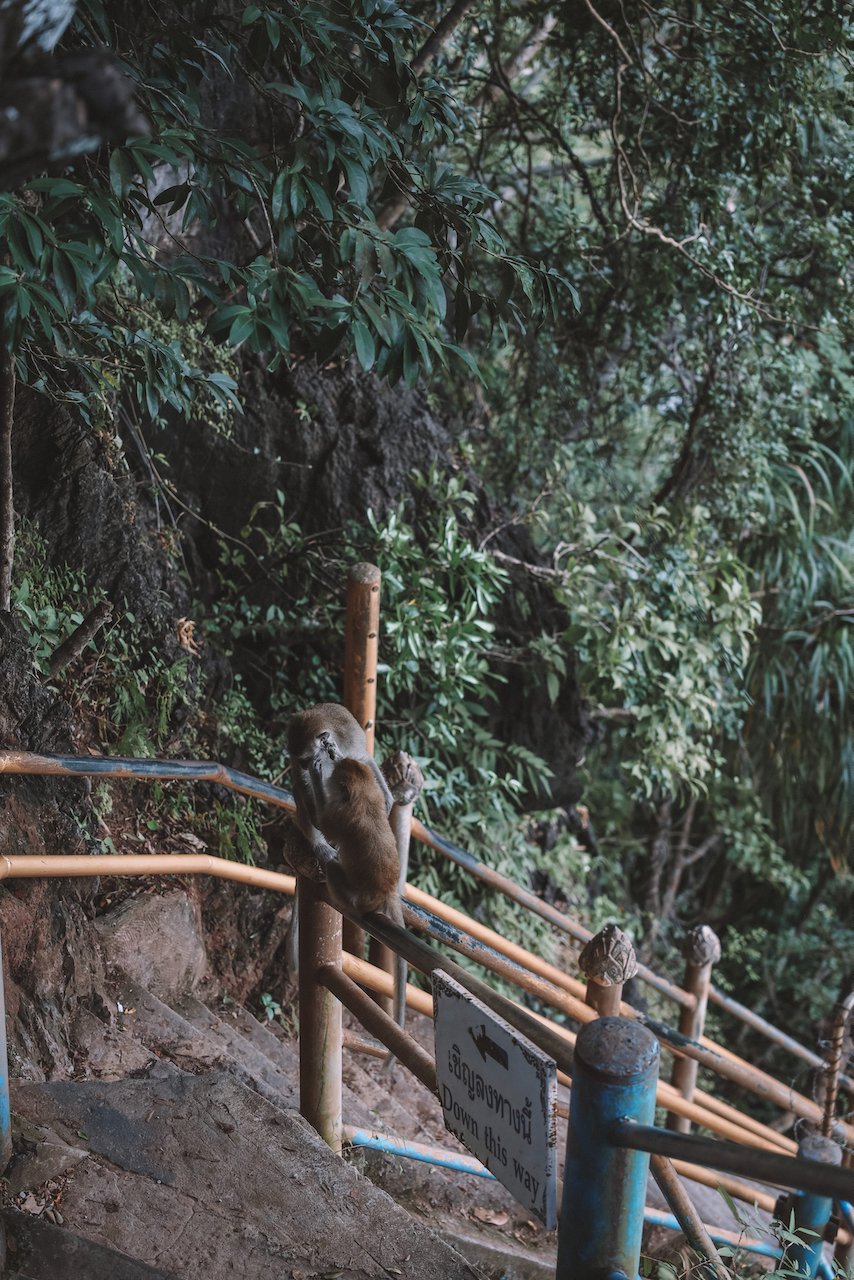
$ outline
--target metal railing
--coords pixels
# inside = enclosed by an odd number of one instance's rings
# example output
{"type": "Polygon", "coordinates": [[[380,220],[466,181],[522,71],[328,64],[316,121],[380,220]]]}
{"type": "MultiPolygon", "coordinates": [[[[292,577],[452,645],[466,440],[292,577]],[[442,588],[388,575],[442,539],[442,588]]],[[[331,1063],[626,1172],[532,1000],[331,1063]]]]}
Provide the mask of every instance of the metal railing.
{"type": "MultiPolygon", "coordinates": [[[[823,1203],[810,1209],[812,1221],[830,1195],[849,1203],[854,1197],[854,1174],[847,1170],[818,1170],[795,1155],[796,1143],[695,1087],[699,1064],[816,1124],[827,1117],[817,1105],[701,1034],[706,1002],[710,999],[813,1066],[823,1059],[710,986],[713,955],[689,955],[683,988],[640,966],[637,975],[679,1006],[680,1027],[674,1030],[621,1002],[621,985],[588,968],[586,985],[419,890],[406,886],[405,930],[382,917],[345,921],[353,954],[342,953],[342,920],[315,882],[204,855],[0,856],[0,878],[75,875],[208,874],[285,893],[299,891],[302,925],[300,936],[300,1110],[333,1149],[340,1151],[346,1132],[341,1111],[342,1007],[346,1007],[434,1095],[437,1088],[435,1062],[363,988],[381,997],[390,994],[390,972],[361,958],[363,933],[426,975],[440,967],[555,1059],[564,1084],[574,1075],[568,1144],[578,1140],[580,1096],[578,1069],[587,1041],[612,1020],[599,1017],[607,1006],[624,1015],[617,1021],[650,1052],[654,1044],[656,1069],[651,1103],[667,1109],[673,1130],[696,1123],[740,1144],[708,1140],[645,1125],[632,1128],[608,1126],[601,1137],[603,1170],[636,1157],[638,1144],[644,1144],[676,1218],[719,1275],[709,1235],[673,1184],[672,1169],[659,1163],[672,1154],[676,1171],[770,1208],[770,1197],[727,1176],[709,1176],[709,1167],[809,1188],[823,1203]],[[578,1035],[510,1000],[421,940],[418,932],[456,950],[583,1027],[578,1035]],[[676,1064],[672,1084],[657,1079],[659,1045],[669,1050],[676,1064]]],[[[295,805],[288,791],[217,763],[42,755],[8,751],[0,754],[0,772],[71,777],[91,776],[211,782],[290,811],[295,805]]],[[[372,566],[361,566],[351,578],[348,590],[348,700],[365,727],[372,729],[376,683],[375,665],[379,576],[372,566]]],[[[578,941],[592,942],[590,931],[407,815],[412,835],[578,941]]],[[[570,1223],[581,1217],[575,1191],[563,1194],[560,1279],[593,1276],[564,1259],[579,1255],[570,1223]]],[[[0,1080],[0,1146],[8,1150],[8,1091],[0,1080]]],[[[430,997],[409,987],[408,1003],[432,1013],[430,997]]],[[[599,1241],[615,1238],[601,1214],[594,1218],[599,1241]]],[[[636,1223],[632,1195],[625,1192],[620,1213],[636,1223]]],[[[845,1140],[854,1140],[854,1128],[837,1125],[845,1140]]],[[[837,1072],[838,1084],[852,1091],[852,1081],[837,1072]]],[[[636,1263],[624,1273],[634,1280],[636,1263]]],[[[375,947],[371,958],[384,958],[375,947]]]]}

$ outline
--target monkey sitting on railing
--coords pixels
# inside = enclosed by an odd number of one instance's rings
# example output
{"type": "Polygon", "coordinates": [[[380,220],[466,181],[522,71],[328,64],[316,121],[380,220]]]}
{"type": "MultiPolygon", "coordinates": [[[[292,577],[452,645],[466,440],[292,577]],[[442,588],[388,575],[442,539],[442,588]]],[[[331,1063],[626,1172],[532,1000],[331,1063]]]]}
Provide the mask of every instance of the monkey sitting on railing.
{"type": "MultiPolygon", "coordinates": [[[[330,899],[337,908],[349,916],[380,912],[402,927],[405,922],[398,890],[399,862],[397,844],[387,818],[393,801],[386,781],[368,750],[364,731],[343,705],[326,703],[295,714],[287,727],[297,825],[311,845],[317,864],[325,873],[330,899]]],[[[393,1015],[398,1026],[404,1026],[406,966],[401,956],[395,959],[393,1015]]]]}

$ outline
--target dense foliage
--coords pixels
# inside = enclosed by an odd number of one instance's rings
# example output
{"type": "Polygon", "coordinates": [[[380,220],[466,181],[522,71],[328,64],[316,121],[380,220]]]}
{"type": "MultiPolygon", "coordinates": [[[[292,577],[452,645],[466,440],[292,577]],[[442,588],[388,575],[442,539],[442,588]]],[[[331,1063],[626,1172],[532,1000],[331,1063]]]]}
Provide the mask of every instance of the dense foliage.
{"type": "MultiPolygon", "coordinates": [[[[378,555],[392,587],[383,714],[400,741],[431,762],[430,805],[473,842],[491,828],[490,854],[518,862],[531,852],[515,808],[522,784],[547,804],[548,779],[538,759],[491,735],[482,710],[501,692],[494,661],[510,644],[494,625],[509,569],[549,582],[563,625],[543,635],[532,624],[524,649],[554,700],[573,672],[601,730],[585,757],[585,800],[598,831],[599,911],[618,903],[652,951],[660,933],[701,918],[725,930],[729,972],[751,980],[782,1020],[804,972],[835,987],[850,956],[852,749],[852,442],[854,233],[850,18],[833,0],[718,6],[464,3],[399,7],[387,0],[265,6],[191,4],[160,13],[88,0],[65,39],[70,48],[103,43],[119,52],[152,131],[0,196],[8,254],[0,272],[6,329],[24,379],[100,421],[121,397],[149,418],[207,403],[209,417],[238,411],[235,347],[277,360],[354,358],[389,381],[424,379],[458,428],[467,466],[507,526],[525,531],[528,561],[506,555],[499,535],[479,536],[464,484],[453,484],[431,527],[368,519],[325,556],[378,555]]],[[[327,624],[332,607],[311,575],[317,556],[283,512],[246,530],[247,552],[223,545],[221,602],[208,634],[226,651],[249,619],[286,653],[285,618],[246,600],[246,554],[292,571],[286,587],[308,629],[327,624]]],[[[232,738],[260,748],[252,709],[238,689],[231,705],[232,738]]],[[[321,665],[301,682],[300,697],[334,693],[321,665]]],[[[267,707],[281,712],[294,690],[277,689],[267,707]]],[[[575,851],[566,866],[582,877],[590,867],[575,851]]]]}

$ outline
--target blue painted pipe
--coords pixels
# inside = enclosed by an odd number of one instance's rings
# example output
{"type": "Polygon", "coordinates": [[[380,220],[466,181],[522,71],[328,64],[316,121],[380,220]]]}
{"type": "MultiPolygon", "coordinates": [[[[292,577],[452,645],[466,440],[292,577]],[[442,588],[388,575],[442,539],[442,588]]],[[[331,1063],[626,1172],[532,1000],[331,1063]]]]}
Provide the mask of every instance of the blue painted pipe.
{"type": "Polygon", "coordinates": [[[653,1034],[634,1020],[605,1016],[581,1028],[576,1044],[567,1141],[563,1197],[559,1231],[556,1280],[600,1280],[609,1275],[638,1276],[649,1164],[648,1153],[615,1147],[609,1137],[613,1124],[631,1117],[638,1123],[649,1123],[654,1116],[660,1046],[653,1034]]]}
{"type": "MultiPolygon", "coordinates": [[[[650,1209],[646,1209],[645,1220],[649,1225],[655,1225],[676,1231],[682,1232],[682,1228],[675,1216],[666,1212],[650,1209]]],[[[773,1259],[779,1259],[782,1255],[782,1249],[778,1246],[757,1240],[751,1240],[737,1246],[740,1249],[773,1259]]],[[[722,1236],[716,1233],[713,1228],[707,1228],[710,1236],[714,1243],[733,1247],[733,1242],[731,1238],[722,1236]]]]}
{"type": "MultiPolygon", "coordinates": [[[[347,1139],[348,1143],[354,1146],[375,1150],[384,1154],[399,1156],[489,1180],[495,1180],[494,1176],[474,1158],[452,1153],[441,1154],[417,1148],[405,1140],[380,1136],[365,1130],[354,1130],[347,1139]]],[[[644,1223],[681,1232],[682,1228],[675,1217],[671,1214],[651,1208],[644,1208],[644,1223]]],[[[737,1246],[744,1251],[776,1259],[782,1256],[782,1248],[757,1240],[748,1240],[737,1246]]],[[[713,1228],[709,1228],[709,1234],[716,1243],[728,1245],[733,1242],[729,1239],[718,1235],[713,1228]]],[[[831,1269],[824,1263],[818,1274],[829,1278],[831,1269]]],[[[843,1204],[850,1211],[852,1206],[843,1204]]]]}
{"type": "MultiPolygon", "coordinates": [[[[790,1195],[788,1203],[793,1211],[794,1233],[799,1237],[799,1241],[787,1244],[784,1254],[784,1267],[808,1277],[817,1277],[825,1265],[823,1257],[824,1236],[833,1208],[833,1198],[813,1191],[803,1191],[790,1195]]],[[[800,1158],[834,1166],[841,1164],[842,1151],[838,1144],[831,1139],[817,1134],[807,1134],[800,1140],[798,1154],[800,1158]]]]}
{"type": "Polygon", "coordinates": [[[364,1130],[356,1130],[346,1139],[351,1145],[376,1150],[384,1153],[402,1156],[415,1160],[494,1181],[496,1177],[486,1169],[475,1158],[449,1153],[440,1155],[424,1151],[412,1145],[405,1140],[384,1138],[364,1130]]]}

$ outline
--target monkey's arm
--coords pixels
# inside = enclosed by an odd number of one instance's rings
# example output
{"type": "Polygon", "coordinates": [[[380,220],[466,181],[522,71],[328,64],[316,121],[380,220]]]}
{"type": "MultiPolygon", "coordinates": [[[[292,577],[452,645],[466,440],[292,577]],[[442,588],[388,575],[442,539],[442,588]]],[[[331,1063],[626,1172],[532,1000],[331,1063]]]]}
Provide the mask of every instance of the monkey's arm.
{"type": "Polygon", "coordinates": [[[308,764],[300,768],[293,781],[293,790],[296,807],[295,819],[299,829],[311,847],[313,865],[297,869],[315,879],[322,879],[327,863],[336,857],[336,852],[324,836],[318,826],[328,800],[327,783],[338,756],[334,749],[327,749],[317,753],[308,764]]]}

